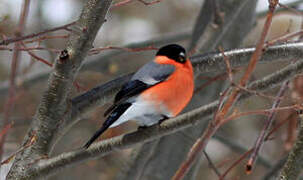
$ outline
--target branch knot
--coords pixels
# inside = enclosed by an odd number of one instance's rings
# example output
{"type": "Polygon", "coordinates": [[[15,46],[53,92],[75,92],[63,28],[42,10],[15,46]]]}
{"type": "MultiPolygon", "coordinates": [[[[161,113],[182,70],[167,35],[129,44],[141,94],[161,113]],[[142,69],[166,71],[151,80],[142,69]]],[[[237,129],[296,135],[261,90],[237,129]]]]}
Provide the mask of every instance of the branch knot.
{"type": "Polygon", "coordinates": [[[63,63],[65,61],[69,58],[69,55],[67,50],[65,49],[62,51],[61,52],[59,58],[59,62],[63,63]]]}

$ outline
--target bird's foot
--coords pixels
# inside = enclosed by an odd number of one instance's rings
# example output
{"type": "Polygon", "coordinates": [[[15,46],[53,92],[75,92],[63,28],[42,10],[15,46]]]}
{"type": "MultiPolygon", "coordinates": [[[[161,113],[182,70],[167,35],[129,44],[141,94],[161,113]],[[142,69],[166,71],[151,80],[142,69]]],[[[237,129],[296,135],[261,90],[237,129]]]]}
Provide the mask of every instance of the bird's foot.
{"type": "Polygon", "coordinates": [[[159,125],[166,120],[169,119],[167,116],[162,116],[164,117],[160,120],[159,121],[158,123],[159,125]]]}
{"type": "Polygon", "coordinates": [[[149,127],[147,126],[139,126],[137,130],[140,131],[144,130],[145,129],[149,127]]]}

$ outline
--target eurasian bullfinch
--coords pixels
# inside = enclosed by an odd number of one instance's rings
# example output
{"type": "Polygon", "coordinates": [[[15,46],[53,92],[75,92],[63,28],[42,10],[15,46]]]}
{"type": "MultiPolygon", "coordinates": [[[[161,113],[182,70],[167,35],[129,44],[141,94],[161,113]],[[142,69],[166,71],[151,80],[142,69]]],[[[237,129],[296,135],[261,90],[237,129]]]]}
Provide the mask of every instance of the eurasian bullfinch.
{"type": "Polygon", "coordinates": [[[193,94],[194,87],[193,72],[192,66],[190,60],[187,58],[185,49],[181,46],[176,44],[170,44],[159,49],[154,60],[146,64],[135,73],[130,80],[130,81],[123,85],[120,91],[116,95],[112,106],[106,111],[104,115],[107,119],[102,126],[83,147],[88,148],[102,133],[108,129],[116,126],[129,120],[135,120],[141,127],[150,126],[171,117],[177,116],[189,102],[193,94]]]}

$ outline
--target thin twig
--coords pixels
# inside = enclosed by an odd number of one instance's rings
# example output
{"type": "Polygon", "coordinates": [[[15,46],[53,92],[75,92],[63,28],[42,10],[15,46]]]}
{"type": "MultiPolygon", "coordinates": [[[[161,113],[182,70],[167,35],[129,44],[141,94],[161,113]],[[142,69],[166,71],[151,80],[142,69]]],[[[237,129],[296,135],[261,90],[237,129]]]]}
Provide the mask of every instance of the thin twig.
{"type": "Polygon", "coordinates": [[[223,59],[226,65],[227,72],[228,74],[229,80],[232,84],[233,80],[232,70],[229,58],[225,55],[224,50],[220,45],[219,49],[222,55],[223,55],[223,59]]]}
{"type": "MultiPolygon", "coordinates": [[[[4,111],[4,120],[3,125],[4,123],[4,128],[10,122],[10,118],[12,110],[14,107],[15,103],[14,99],[16,92],[16,79],[18,68],[20,51],[19,53],[18,49],[21,45],[17,42],[14,46],[14,48],[11,65],[11,70],[9,79],[10,85],[9,90],[9,94],[5,104],[4,111]]],[[[17,38],[21,36],[22,36],[27,18],[29,10],[30,2],[30,0],[24,0],[23,2],[21,11],[19,19],[19,23],[15,33],[17,38]]],[[[2,160],[4,145],[6,137],[6,133],[0,137],[0,161],[2,160]]]]}
{"type": "Polygon", "coordinates": [[[264,140],[265,141],[272,139],[272,137],[273,133],[274,133],[284,125],[291,119],[289,118],[287,118],[285,119],[277,124],[278,125],[274,125],[276,126],[272,128],[267,134],[264,140]]]}
{"type": "Polygon", "coordinates": [[[202,90],[211,84],[220,80],[225,80],[227,76],[226,77],[227,73],[225,72],[220,74],[219,74],[214,77],[209,77],[208,80],[199,87],[198,86],[195,90],[195,93],[200,91],[202,90]]]}
{"type": "MultiPolygon", "coordinates": [[[[278,98],[270,95],[269,95],[256,91],[243,87],[239,86],[238,84],[232,83],[232,86],[236,86],[235,87],[240,89],[241,90],[245,92],[247,92],[251,94],[255,94],[254,95],[269,99],[274,100],[278,98]]],[[[283,97],[281,98],[279,99],[287,99],[283,97]]]]}
{"type": "Polygon", "coordinates": [[[92,49],[89,51],[89,55],[94,55],[100,53],[101,51],[108,50],[121,50],[131,52],[137,52],[144,51],[153,50],[157,50],[159,49],[152,46],[145,47],[139,48],[129,48],[123,47],[107,46],[109,47],[96,48],[92,49]]]}
{"type": "Polygon", "coordinates": [[[40,42],[45,40],[56,39],[65,39],[71,36],[69,35],[71,34],[65,34],[67,35],[63,35],[47,36],[41,36],[37,38],[32,40],[24,41],[24,44],[27,44],[36,42],[40,42]]]}
{"type": "MultiPolygon", "coordinates": [[[[17,47],[19,48],[14,50],[23,51],[27,51],[40,50],[44,50],[53,52],[58,53],[61,51],[57,49],[42,47],[38,46],[36,47],[28,47],[24,48],[26,47],[21,48],[23,47],[17,47]]],[[[0,46],[0,50],[14,51],[13,50],[15,49],[13,48],[12,48],[4,46],[0,46]]]]}
{"type": "Polygon", "coordinates": [[[0,133],[0,137],[1,137],[5,134],[7,134],[7,133],[12,127],[14,123],[13,120],[12,122],[8,124],[2,129],[0,133]]]}
{"type": "Polygon", "coordinates": [[[242,155],[233,163],[232,164],[222,175],[223,176],[220,176],[219,180],[223,180],[228,173],[236,166],[242,161],[250,154],[252,153],[253,149],[250,149],[250,150],[246,152],[242,155]]]}
{"type": "MultiPolygon", "coordinates": [[[[269,11],[267,15],[266,21],[264,25],[260,40],[258,42],[256,49],[250,59],[249,64],[246,70],[239,83],[239,86],[245,87],[256,66],[256,65],[260,58],[263,53],[263,48],[267,34],[268,34],[272,20],[274,11],[278,3],[278,0],[270,0],[269,3],[269,11]]],[[[223,107],[220,112],[217,120],[214,120],[220,122],[220,119],[223,119],[225,115],[229,112],[229,110],[237,99],[240,92],[236,87],[231,94],[223,107]]]]}
{"type": "Polygon", "coordinates": [[[137,0],[142,3],[144,3],[142,4],[149,6],[147,5],[152,5],[160,2],[163,0],[154,0],[150,2],[147,2],[143,0],[137,0]]]}
{"type": "Polygon", "coordinates": [[[11,162],[12,159],[18,154],[22,152],[27,148],[31,146],[36,140],[36,137],[37,139],[35,132],[31,138],[32,139],[28,142],[29,143],[25,145],[18,150],[12,154],[7,158],[0,163],[0,167],[1,166],[10,162],[11,162]]]}
{"type": "MultiPolygon", "coordinates": [[[[134,1],[135,0],[123,0],[123,1],[113,4],[111,8],[109,9],[111,10],[121,6],[125,5],[134,1]]],[[[163,0],[154,0],[150,2],[147,2],[143,0],[137,0],[137,1],[142,3],[142,4],[146,5],[146,6],[155,4],[160,2],[163,0]]]]}
{"type": "Polygon", "coordinates": [[[297,36],[301,36],[303,34],[303,30],[301,30],[297,32],[287,33],[286,34],[282,36],[271,40],[266,42],[265,44],[265,48],[267,48],[267,47],[272,45],[276,43],[280,43],[285,42],[288,40],[297,36]]]}
{"type": "MultiPolygon", "coordinates": [[[[58,134],[64,123],[65,119],[69,118],[71,113],[71,104],[69,99],[72,89],[73,82],[86,56],[92,45],[97,33],[104,22],[105,17],[112,2],[112,0],[88,0],[85,3],[80,16],[77,21],[77,29],[82,30],[77,33],[72,33],[66,48],[62,50],[58,58],[56,59],[53,71],[50,75],[48,83],[32,121],[31,125],[25,136],[22,144],[25,146],[30,141],[33,134],[36,133],[37,139],[32,145],[17,155],[6,178],[7,180],[26,179],[33,179],[32,177],[38,175],[33,173],[34,164],[50,154],[56,142],[58,134]]],[[[45,177],[42,173],[41,176],[45,177]]]]}
{"type": "MultiPolygon", "coordinates": [[[[182,180],[185,175],[188,171],[195,160],[197,156],[206,146],[211,137],[212,137],[222,124],[224,118],[229,111],[232,106],[237,100],[239,98],[240,90],[236,88],[231,92],[231,95],[227,99],[224,105],[217,114],[214,119],[209,125],[207,129],[203,134],[196,142],[193,146],[187,157],[176,172],[172,179],[175,180],[182,180]]],[[[259,59],[263,52],[263,48],[266,37],[270,27],[274,11],[278,3],[278,0],[269,0],[269,10],[266,21],[264,25],[261,37],[251,58],[248,66],[243,76],[240,81],[239,85],[245,87],[251,75],[254,70],[259,59]]]]}
{"type": "Polygon", "coordinates": [[[69,24],[65,24],[65,25],[49,29],[36,33],[31,34],[27,35],[14,38],[4,39],[4,40],[0,42],[0,45],[6,45],[17,42],[22,41],[26,39],[30,39],[45,34],[56,31],[61,30],[65,30],[69,27],[76,24],[76,21],[70,23],[69,24]]]}
{"type": "Polygon", "coordinates": [[[133,1],[134,0],[123,0],[123,1],[113,4],[111,8],[110,7],[111,10],[115,8],[129,3],[133,1]]]}
{"type": "Polygon", "coordinates": [[[298,15],[301,15],[302,17],[303,13],[299,11],[298,10],[288,6],[289,5],[285,5],[281,3],[279,3],[279,6],[284,8],[298,15]]]}
{"type": "MultiPolygon", "coordinates": [[[[283,4],[289,7],[298,7],[298,5],[302,4],[302,0],[296,0],[292,1],[286,2],[283,4]]],[[[257,17],[260,18],[266,15],[267,14],[267,10],[264,10],[262,11],[258,13],[257,12],[257,17]]],[[[276,9],[276,13],[277,12],[285,11],[285,8],[281,8],[281,5],[280,8],[276,9]]]]}
{"type": "Polygon", "coordinates": [[[203,154],[204,154],[208,162],[210,168],[214,170],[215,174],[219,177],[221,176],[221,174],[215,165],[212,161],[211,159],[205,150],[203,150],[203,154]]]}
{"type": "MultiPolygon", "coordinates": [[[[257,159],[258,154],[262,147],[262,144],[263,146],[265,139],[267,133],[268,135],[268,130],[270,129],[274,119],[276,112],[277,111],[271,111],[269,115],[259,136],[257,139],[253,148],[253,152],[251,154],[246,166],[246,171],[248,174],[251,173],[255,162],[257,159]]],[[[287,82],[284,82],[277,95],[277,99],[274,102],[272,106],[272,109],[274,109],[278,108],[281,102],[281,100],[280,98],[284,96],[284,94],[288,88],[289,81],[285,81],[287,82]]]]}
{"type": "MultiPolygon", "coordinates": [[[[35,59],[45,64],[50,67],[54,66],[53,65],[53,64],[46,60],[38,56],[29,50],[29,51],[26,52],[35,59]]],[[[22,42],[19,43],[25,48],[27,48],[25,44],[22,42]]]]}
{"type": "MultiPolygon", "coordinates": [[[[214,134],[216,135],[213,137],[221,143],[230,148],[232,152],[239,153],[243,154],[244,153],[248,151],[250,150],[245,146],[237,142],[236,141],[234,138],[228,138],[228,136],[224,136],[226,135],[219,132],[219,133],[214,134]]],[[[260,156],[258,161],[256,162],[258,163],[267,169],[272,167],[271,161],[261,156],[260,156]]],[[[220,165],[226,165],[224,164],[226,163],[222,164],[220,165]]],[[[219,165],[218,167],[220,167],[219,165]]]]}

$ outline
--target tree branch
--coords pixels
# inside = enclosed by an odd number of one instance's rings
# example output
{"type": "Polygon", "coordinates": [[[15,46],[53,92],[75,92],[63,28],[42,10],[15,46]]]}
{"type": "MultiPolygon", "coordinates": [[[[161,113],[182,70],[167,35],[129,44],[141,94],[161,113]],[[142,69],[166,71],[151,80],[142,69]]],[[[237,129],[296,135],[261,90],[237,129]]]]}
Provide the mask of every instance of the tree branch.
{"type": "Polygon", "coordinates": [[[35,135],[35,142],[16,157],[12,167],[6,179],[31,179],[35,175],[31,173],[31,168],[32,163],[46,156],[48,156],[52,149],[56,140],[56,136],[60,129],[59,128],[66,117],[70,117],[70,107],[68,99],[72,88],[72,84],[75,77],[81,66],[82,62],[92,45],[96,35],[103,22],[112,0],[88,0],[76,24],[81,32],[78,34],[72,34],[66,49],[62,51],[54,66],[54,72],[51,73],[48,86],[38,107],[29,130],[23,141],[23,147],[30,142],[35,135]]]}
{"type": "MultiPolygon", "coordinates": [[[[94,158],[101,157],[111,152],[131,147],[139,143],[149,142],[150,141],[186,128],[194,125],[203,119],[209,116],[216,110],[218,105],[218,101],[213,102],[172,119],[165,121],[159,125],[155,125],[147,128],[142,131],[138,131],[108,139],[100,142],[94,143],[88,150],[80,149],[65,153],[59,155],[45,160],[41,160],[31,169],[33,174],[35,174],[35,177],[50,175],[58,171],[76,164],[89,159],[94,158]]],[[[289,65],[281,70],[277,72],[267,76],[260,80],[259,80],[252,83],[247,87],[256,90],[266,90],[264,89],[272,88],[286,80],[287,80],[293,77],[298,73],[303,72],[303,61],[299,61],[289,65]]],[[[251,94],[246,93],[239,98],[239,101],[243,100],[251,95],[251,94]]]]}
{"type": "Polygon", "coordinates": [[[64,26],[61,26],[50,29],[45,30],[40,32],[27,35],[14,38],[7,39],[0,41],[0,45],[6,45],[17,42],[32,38],[43,35],[44,34],[45,34],[56,31],[64,29],[66,29],[71,26],[75,24],[77,22],[71,22],[71,23],[63,25],[64,26]]]}
{"type": "MultiPolygon", "coordinates": [[[[132,74],[131,72],[130,74],[118,78],[96,87],[72,99],[71,102],[72,106],[71,107],[72,110],[71,117],[62,122],[61,127],[64,129],[60,132],[59,136],[63,136],[66,131],[81,119],[81,116],[91,111],[97,107],[101,106],[110,101],[124,83],[128,81],[132,74]]],[[[270,47],[266,50],[260,60],[262,62],[270,62],[274,60],[290,60],[295,58],[299,58],[303,57],[303,43],[291,43],[289,44],[279,45],[270,47]]],[[[204,72],[208,72],[216,70],[224,70],[225,64],[223,56],[221,53],[209,53],[205,55],[196,55],[191,58],[196,74],[204,72]]],[[[248,48],[244,49],[240,49],[228,51],[223,54],[228,57],[230,61],[231,66],[234,67],[242,66],[248,63],[249,58],[253,52],[255,48],[248,48]]],[[[258,83],[254,84],[252,82],[251,89],[263,89],[268,85],[266,84],[258,83]]],[[[280,71],[277,73],[281,73],[281,76],[274,76],[278,78],[284,76],[294,76],[293,72],[288,72],[286,68],[285,71],[280,71]]],[[[270,78],[268,80],[273,86],[281,82],[281,79],[270,78]]],[[[248,93],[244,93],[242,96],[250,95],[248,93]]]]}
{"type": "Polygon", "coordinates": [[[302,160],[303,162],[303,128],[302,115],[300,115],[300,125],[299,129],[300,129],[296,142],[291,152],[290,152],[286,162],[280,173],[279,177],[275,178],[278,180],[293,180],[298,179],[299,176],[302,171],[303,167],[302,160]]]}
{"type": "MultiPolygon", "coordinates": [[[[220,130],[219,133],[215,134],[214,138],[220,142],[221,143],[230,148],[232,152],[234,152],[242,154],[250,150],[246,147],[236,142],[232,139],[230,139],[225,136],[220,134],[220,130]]],[[[260,155],[258,163],[263,166],[267,168],[271,168],[272,166],[270,162],[270,161],[265,158],[261,156],[260,155]]]]}
{"type": "MultiPolygon", "coordinates": [[[[11,65],[11,70],[9,80],[9,92],[8,97],[5,104],[4,109],[3,130],[10,122],[10,117],[14,108],[15,104],[16,88],[16,78],[18,73],[19,63],[20,51],[18,50],[20,46],[20,43],[15,43],[14,45],[12,58],[11,65]]],[[[30,4],[30,0],[24,0],[23,3],[19,19],[19,23],[17,28],[15,32],[16,38],[21,37],[25,28],[26,22],[28,15],[30,4]]],[[[3,161],[2,160],[4,145],[6,138],[6,133],[4,133],[0,138],[0,161],[3,161]]]]}
{"type": "MultiPolygon", "coordinates": [[[[113,99],[113,96],[120,88],[124,83],[128,81],[132,74],[127,74],[129,75],[123,76],[96,87],[72,99],[72,116],[71,121],[73,122],[81,115],[90,111],[96,107],[101,106],[113,99]]],[[[287,44],[279,45],[269,47],[264,53],[260,60],[260,62],[284,61],[289,61],[293,59],[298,59],[303,57],[303,43],[291,43],[287,44]]],[[[196,76],[201,73],[205,72],[218,71],[225,70],[225,64],[224,59],[222,54],[213,52],[201,55],[196,55],[190,58],[194,67],[196,76]]],[[[243,49],[237,49],[224,52],[224,55],[228,57],[232,68],[242,66],[248,64],[249,58],[252,54],[256,48],[245,48],[243,49]]],[[[276,80],[276,81],[280,82],[280,80],[276,80]]]]}
{"type": "MultiPolygon", "coordinates": [[[[267,120],[265,121],[264,126],[257,139],[252,149],[253,149],[252,153],[251,153],[248,161],[246,165],[246,173],[251,173],[255,163],[257,161],[258,155],[262,148],[266,140],[266,137],[269,132],[275,118],[277,112],[271,111],[268,116],[267,120]]],[[[288,85],[290,81],[289,80],[284,82],[279,91],[274,102],[273,101],[272,109],[275,109],[279,107],[281,103],[281,99],[284,95],[288,88],[288,85]]]]}
{"type": "Polygon", "coordinates": [[[287,159],[287,155],[286,157],[284,157],[277,162],[275,164],[264,176],[262,179],[263,180],[272,180],[273,178],[273,177],[277,176],[277,175],[282,168],[285,163],[287,159]]]}
{"type": "Polygon", "coordinates": [[[156,156],[156,148],[160,141],[159,140],[152,141],[145,144],[143,144],[132,163],[133,164],[130,164],[127,174],[123,179],[124,180],[139,180],[143,179],[144,170],[145,170],[147,166],[152,160],[152,158],[155,153],[156,156]]]}

